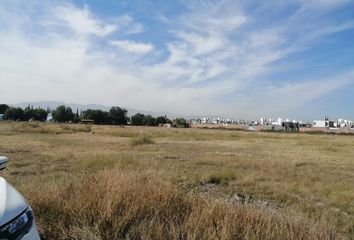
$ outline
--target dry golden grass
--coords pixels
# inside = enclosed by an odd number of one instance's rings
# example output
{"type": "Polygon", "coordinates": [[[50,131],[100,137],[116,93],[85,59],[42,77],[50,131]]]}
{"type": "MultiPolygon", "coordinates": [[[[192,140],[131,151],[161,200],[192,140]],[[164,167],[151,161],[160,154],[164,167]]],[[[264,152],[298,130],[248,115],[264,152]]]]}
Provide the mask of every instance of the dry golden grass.
{"type": "Polygon", "coordinates": [[[151,138],[146,136],[141,136],[143,137],[136,137],[131,139],[130,143],[132,146],[143,145],[150,144],[154,144],[154,142],[151,138]]]}
{"type": "Polygon", "coordinates": [[[179,193],[171,185],[164,183],[157,183],[149,177],[143,177],[111,170],[102,172],[93,176],[89,176],[82,181],[77,181],[66,186],[55,187],[49,191],[34,190],[30,195],[35,212],[40,216],[38,223],[46,239],[322,239],[335,239],[335,233],[312,222],[297,217],[289,218],[279,214],[271,214],[249,207],[227,205],[222,203],[203,199],[189,194],[179,193]]]}
{"type": "Polygon", "coordinates": [[[90,132],[91,130],[91,126],[87,125],[80,125],[58,124],[49,124],[33,121],[35,122],[7,122],[7,124],[2,126],[2,134],[28,133],[33,133],[56,134],[60,134],[82,132],[90,132]]]}
{"type": "Polygon", "coordinates": [[[9,156],[11,161],[7,170],[2,173],[10,183],[20,190],[35,210],[40,231],[44,239],[342,239],[354,239],[354,138],[350,136],[246,132],[226,130],[188,129],[166,129],[160,128],[69,125],[30,123],[11,123],[1,122],[0,127],[0,154],[9,156]],[[244,204],[233,197],[242,195],[253,200],[244,204]],[[144,144],[146,136],[155,144],[144,144]],[[135,140],[140,144],[132,144],[135,140]]]}

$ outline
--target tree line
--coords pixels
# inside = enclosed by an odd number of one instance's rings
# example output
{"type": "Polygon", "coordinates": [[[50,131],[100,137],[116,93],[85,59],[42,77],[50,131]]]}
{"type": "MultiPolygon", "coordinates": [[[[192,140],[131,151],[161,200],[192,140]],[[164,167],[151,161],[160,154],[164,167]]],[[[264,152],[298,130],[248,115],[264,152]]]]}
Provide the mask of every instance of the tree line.
{"type": "Polygon", "coordinates": [[[9,107],[8,105],[4,104],[0,104],[0,114],[4,114],[3,117],[4,120],[25,121],[31,120],[32,119],[38,121],[44,121],[47,119],[48,111],[41,108],[38,108],[34,109],[33,107],[29,106],[24,109],[17,107],[9,107]]]}
{"type": "Polygon", "coordinates": [[[150,115],[146,115],[138,113],[130,117],[127,116],[128,112],[126,109],[115,106],[111,107],[109,111],[105,111],[97,109],[88,109],[84,111],[80,111],[73,112],[71,108],[64,105],[59,106],[54,110],[38,108],[33,108],[33,106],[29,106],[24,109],[17,107],[11,107],[5,104],[0,104],[0,114],[3,114],[3,120],[24,121],[28,121],[32,120],[39,121],[47,121],[48,115],[51,114],[53,121],[61,123],[68,123],[91,122],[95,124],[106,125],[125,125],[129,124],[137,126],[158,126],[162,124],[170,124],[179,127],[188,127],[189,125],[185,119],[181,118],[177,118],[172,121],[165,116],[154,117],[150,115]]]}

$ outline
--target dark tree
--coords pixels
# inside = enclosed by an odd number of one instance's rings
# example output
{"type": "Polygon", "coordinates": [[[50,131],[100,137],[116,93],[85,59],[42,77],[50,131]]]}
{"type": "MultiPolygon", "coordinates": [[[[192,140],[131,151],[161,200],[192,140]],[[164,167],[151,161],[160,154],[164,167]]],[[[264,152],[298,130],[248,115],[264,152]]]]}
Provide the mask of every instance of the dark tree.
{"type": "Polygon", "coordinates": [[[81,117],[80,117],[78,108],[77,107],[76,114],[74,114],[74,117],[72,121],[74,123],[79,123],[81,121],[81,117]]]}
{"type": "Polygon", "coordinates": [[[35,109],[35,115],[34,119],[40,121],[46,121],[47,119],[48,114],[46,110],[41,108],[37,108],[39,109],[35,109]]]}
{"type": "Polygon", "coordinates": [[[27,121],[33,118],[35,114],[33,108],[32,110],[30,106],[29,106],[25,108],[24,113],[24,119],[27,121]]]}
{"type": "Polygon", "coordinates": [[[188,122],[183,118],[176,118],[174,121],[177,127],[184,128],[188,128],[189,126],[188,122]]]}
{"type": "Polygon", "coordinates": [[[47,117],[48,114],[46,110],[40,108],[36,109],[30,108],[32,107],[26,107],[24,111],[24,119],[28,121],[29,120],[44,121],[48,118],[47,117]]]}
{"type": "Polygon", "coordinates": [[[131,118],[131,124],[133,125],[140,126],[144,125],[144,121],[145,115],[143,114],[138,113],[134,115],[131,118]]]}
{"type": "Polygon", "coordinates": [[[6,120],[23,121],[25,120],[24,112],[22,108],[17,108],[11,107],[7,109],[4,114],[4,119],[6,120]]]}
{"type": "Polygon", "coordinates": [[[5,104],[0,104],[0,114],[4,114],[5,113],[8,108],[9,110],[9,106],[5,104]]]}
{"type": "Polygon", "coordinates": [[[73,120],[74,118],[74,113],[73,113],[71,108],[63,105],[62,105],[58,107],[52,113],[53,119],[58,122],[68,122],[73,120]]]}
{"type": "Polygon", "coordinates": [[[112,124],[112,122],[113,122],[109,113],[105,111],[99,110],[87,109],[87,110],[83,112],[83,118],[85,119],[89,119],[93,120],[95,124],[112,124]]]}
{"type": "Polygon", "coordinates": [[[146,115],[143,120],[143,125],[148,126],[154,126],[158,125],[156,123],[156,119],[154,118],[150,115],[146,115]]]}
{"type": "Polygon", "coordinates": [[[115,125],[126,125],[127,123],[127,110],[122,108],[113,106],[110,110],[109,113],[112,120],[115,125]]]}
{"type": "Polygon", "coordinates": [[[131,122],[131,117],[127,116],[126,118],[127,122],[131,122]]]}
{"type": "Polygon", "coordinates": [[[156,125],[162,124],[171,123],[171,119],[170,121],[166,116],[160,116],[156,118],[156,125]]]}

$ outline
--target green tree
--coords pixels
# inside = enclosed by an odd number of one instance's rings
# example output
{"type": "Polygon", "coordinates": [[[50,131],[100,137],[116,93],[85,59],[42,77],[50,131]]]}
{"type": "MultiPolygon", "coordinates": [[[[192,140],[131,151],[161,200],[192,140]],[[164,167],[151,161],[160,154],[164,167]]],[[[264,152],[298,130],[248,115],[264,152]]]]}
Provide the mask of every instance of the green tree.
{"type": "Polygon", "coordinates": [[[156,118],[156,125],[162,124],[171,123],[171,119],[170,121],[166,116],[160,116],[156,118]]]}
{"type": "Polygon", "coordinates": [[[33,119],[40,121],[46,121],[47,119],[48,114],[46,110],[41,108],[37,108],[39,109],[35,109],[35,118],[33,119]]]}
{"type": "Polygon", "coordinates": [[[11,107],[7,109],[4,114],[4,119],[6,120],[23,121],[25,120],[24,112],[22,108],[19,108],[11,107]]]}
{"type": "Polygon", "coordinates": [[[148,126],[154,126],[158,125],[156,123],[156,119],[154,118],[150,115],[146,115],[145,117],[144,115],[143,124],[143,125],[148,126]]]}
{"type": "Polygon", "coordinates": [[[144,121],[145,115],[140,113],[138,113],[134,115],[131,118],[131,124],[133,125],[140,126],[144,125],[144,121]]]}
{"type": "Polygon", "coordinates": [[[115,125],[126,125],[127,123],[127,110],[119,107],[114,106],[110,109],[109,113],[112,120],[115,125]]]}
{"type": "Polygon", "coordinates": [[[39,121],[44,121],[48,118],[47,117],[48,114],[46,110],[40,108],[36,109],[30,108],[31,107],[26,107],[24,111],[24,116],[25,120],[29,120],[31,119],[39,121]]]}
{"type": "Polygon", "coordinates": [[[109,113],[105,111],[100,110],[88,109],[87,110],[83,112],[83,118],[85,119],[89,119],[93,120],[95,124],[112,124],[113,122],[111,117],[109,113]]]}
{"type": "Polygon", "coordinates": [[[58,122],[68,122],[73,120],[74,118],[74,113],[73,113],[71,108],[63,105],[59,106],[52,112],[53,119],[58,122]]]}
{"type": "Polygon", "coordinates": [[[188,128],[189,126],[188,122],[183,118],[176,118],[174,121],[177,127],[184,128],[188,128]]]}
{"type": "Polygon", "coordinates": [[[74,123],[79,123],[81,121],[81,117],[76,115],[75,115],[72,121],[74,123]]]}
{"type": "Polygon", "coordinates": [[[4,114],[5,113],[8,108],[9,110],[9,106],[5,104],[0,104],[0,114],[4,114]]]}
{"type": "Polygon", "coordinates": [[[74,123],[78,123],[82,120],[81,119],[79,112],[79,110],[77,107],[76,114],[75,112],[74,117],[72,121],[74,123]]]}

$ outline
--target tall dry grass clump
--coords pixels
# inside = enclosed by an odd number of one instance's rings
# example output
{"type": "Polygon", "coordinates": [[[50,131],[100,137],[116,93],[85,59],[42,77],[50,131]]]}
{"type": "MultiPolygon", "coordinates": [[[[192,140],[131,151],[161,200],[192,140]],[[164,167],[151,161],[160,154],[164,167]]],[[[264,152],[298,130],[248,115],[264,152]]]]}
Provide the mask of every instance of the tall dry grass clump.
{"type": "Polygon", "coordinates": [[[147,136],[143,136],[139,137],[131,138],[130,143],[131,146],[145,145],[149,144],[153,144],[155,143],[153,139],[147,136]]]}
{"type": "Polygon", "coordinates": [[[336,239],[336,235],[331,230],[319,226],[310,221],[295,217],[289,217],[243,206],[233,206],[176,191],[172,186],[164,183],[156,183],[148,177],[129,174],[111,170],[88,176],[81,182],[74,182],[65,186],[49,190],[39,189],[28,194],[37,217],[37,220],[43,239],[84,239],[88,240],[109,239],[199,239],[272,239],[336,239]]]}

